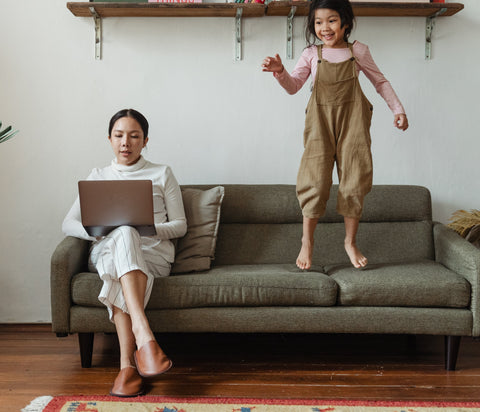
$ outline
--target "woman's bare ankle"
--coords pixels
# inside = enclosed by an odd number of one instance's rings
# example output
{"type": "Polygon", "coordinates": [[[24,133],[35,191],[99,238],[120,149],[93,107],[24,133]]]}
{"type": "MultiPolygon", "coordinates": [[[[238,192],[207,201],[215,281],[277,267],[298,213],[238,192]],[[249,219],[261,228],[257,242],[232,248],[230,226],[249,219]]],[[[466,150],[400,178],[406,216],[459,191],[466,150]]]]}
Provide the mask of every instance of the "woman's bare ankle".
{"type": "Polygon", "coordinates": [[[125,359],[121,358],[120,361],[120,370],[121,370],[128,367],[135,368],[136,368],[134,359],[133,358],[133,353],[132,356],[128,358],[125,359]]]}
{"type": "Polygon", "coordinates": [[[146,326],[136,328],[134,327],[133,326],[132,331],[135,337],[135,341],[138,349],[139,348],[141,347],[145,344],[152,340],[155,340],[155,337],[152,331],[148,325],[146,326]]]}

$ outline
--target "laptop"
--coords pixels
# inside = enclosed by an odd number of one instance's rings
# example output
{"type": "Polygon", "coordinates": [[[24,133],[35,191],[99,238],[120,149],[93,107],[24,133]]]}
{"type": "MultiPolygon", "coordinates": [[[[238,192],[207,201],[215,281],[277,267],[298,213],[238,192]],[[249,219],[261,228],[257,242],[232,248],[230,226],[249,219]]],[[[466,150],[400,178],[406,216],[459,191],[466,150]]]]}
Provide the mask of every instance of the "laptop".
{"type": "Polygon", "coordinates": [[[84,180],[78,182],[82,224],[89,235],[94,237],[106,235],[114,229],[120,226],[127,225],[136,228],[141,236],[152,236],[157,234],[154,224],[153,199],[153,189],[151,180],[84,180]]]}

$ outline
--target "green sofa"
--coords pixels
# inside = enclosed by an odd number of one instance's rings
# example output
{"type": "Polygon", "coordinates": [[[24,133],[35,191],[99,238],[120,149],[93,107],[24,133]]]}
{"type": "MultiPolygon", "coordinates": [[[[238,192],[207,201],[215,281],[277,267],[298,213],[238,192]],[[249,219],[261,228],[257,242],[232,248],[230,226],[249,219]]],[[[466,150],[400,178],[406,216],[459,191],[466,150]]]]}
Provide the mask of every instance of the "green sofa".
{"type": "MultiPolygon", "coordinates": [[[[293,185],[223,185],[225,189],[214,259],[210,270],[181,274],[156,279],[147,311],[153,332],[236,333],[319,333],[445,335],[445,369],[455,370],[461,336],[479,337],[480,333],[479,291],[480,281],[480,251],[445,225],[432,221],[430,192],[424,187],[410,186],[376,185],[367,197],[357,239],[359,246],[369,260],[368,268],[359,270],[352,267],[343,248],[344,230],[343,218],[335,212],[337,186],[333,187],[326,214],[320,221],[316,231],[314,261],[311,270],[301,272],[294,264],[299,250],[302,228],[302,218],[293,185]]],[[[89,273],[87,267],[89,242],[67,236],[57,247],[52,257],[51,278],[52,327],[57,336],[78,333],[83,367],[91,367],[94,332],[115,332],[106,310],[97,298],[101,285],[97,274],[89,273]]],[[[214,185],[187,186],[205,191],[214,185]]]]}

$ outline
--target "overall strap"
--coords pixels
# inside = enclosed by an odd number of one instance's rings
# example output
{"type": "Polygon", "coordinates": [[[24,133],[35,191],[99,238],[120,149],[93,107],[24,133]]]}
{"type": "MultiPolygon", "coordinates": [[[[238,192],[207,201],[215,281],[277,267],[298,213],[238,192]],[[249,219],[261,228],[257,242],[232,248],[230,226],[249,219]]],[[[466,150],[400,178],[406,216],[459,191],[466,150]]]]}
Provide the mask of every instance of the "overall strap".
{"type": "Polygon", "coordinates": [[[355,58],[354,54],[353,53],[353,43],[347,43],[351,54],[351,60],[354,60],[355,58]]]}
{"type": "Polygon", "coordinates": [[[319,78],[319,73],[320,71],[319,66],[322,62],[322,50],[323,44],[319,44],[321,45],[317,45],[317,68],[315,78],[313,83],[314,83],[312,90],[316,87],[316,84],[319,78]]]}
{"type": "Polygon", "coordinates": [[[323,43],[319,44],[321,45],[317,45],[317,50],[318,62],[316,63],[321,63],[322,59],[322,55],[323,43]]]}
{"type": "Polygon", "coordinates": [[[351,54],[351,58],[349,59],[352,63],[352,68],[354,76],[355,77],[357,78],[358,77],[356,67],[356,59],[353,53],[353,43],[348,43],[348,47],[350,51],[351,54]]]}

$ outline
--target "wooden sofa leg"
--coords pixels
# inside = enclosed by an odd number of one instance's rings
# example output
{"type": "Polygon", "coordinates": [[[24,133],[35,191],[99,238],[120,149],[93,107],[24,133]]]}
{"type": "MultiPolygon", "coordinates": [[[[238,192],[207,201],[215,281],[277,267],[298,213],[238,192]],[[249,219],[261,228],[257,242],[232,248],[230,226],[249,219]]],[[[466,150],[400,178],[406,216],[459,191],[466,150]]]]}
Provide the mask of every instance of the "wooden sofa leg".
{"type": "Polygon", "coordinates": [[[445,336],[445,369],[448,371],[454,371],[456,367],[456,364],[458,356],[459,348],[461,340],[461,336],[445,336]]]}
{"type": "Polygon", "coordinates": [[[94,333],[78,333],[78,338],[80,350],[81,364],[82,368],[90,368],[92,364],[93,345],[94,339],[94,333]]]}

